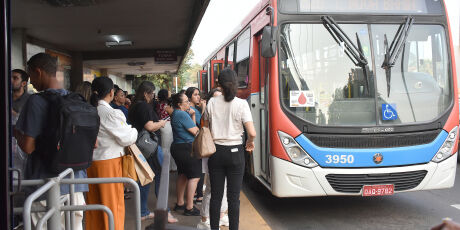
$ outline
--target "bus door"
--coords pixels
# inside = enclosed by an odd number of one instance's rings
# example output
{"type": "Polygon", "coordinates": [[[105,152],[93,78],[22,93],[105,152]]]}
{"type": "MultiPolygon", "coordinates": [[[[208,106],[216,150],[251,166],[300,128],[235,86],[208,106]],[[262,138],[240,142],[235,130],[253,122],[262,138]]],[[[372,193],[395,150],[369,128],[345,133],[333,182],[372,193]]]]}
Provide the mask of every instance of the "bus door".
{"type": "MultiPolygon", "coordinates": [[[[270,164],[269,166],[270,156],[268,146],[268,132],[268,93],[268,59],[261,57],[261,46],[262,34],[257,37],[258,50],[258,54],[257,55],[259,59],[258,65],[259,71],[259,112],[260,130],[258,130],[260,135],[259,141],[260,155],[260,164],[261,174],[268,182],[270,177],[270,164]]],[[[256,146],[257,149],[257,143],[256,146]]]]}
{"type": "Polygon", "coordinates": [[[209,89],[208,84],[208,74],[207,70],[200,70],[199,74],[200,74],[199,78],[200,80],[199,84],[201,92],[208,93],[209,89]]]}
{"type": "Polygon", "coordinates": [[[217,87],[217,78],[220,72],[224,67],[224,60],[212,60],[211,63],[211,84],[210,89],[217,87]]]}

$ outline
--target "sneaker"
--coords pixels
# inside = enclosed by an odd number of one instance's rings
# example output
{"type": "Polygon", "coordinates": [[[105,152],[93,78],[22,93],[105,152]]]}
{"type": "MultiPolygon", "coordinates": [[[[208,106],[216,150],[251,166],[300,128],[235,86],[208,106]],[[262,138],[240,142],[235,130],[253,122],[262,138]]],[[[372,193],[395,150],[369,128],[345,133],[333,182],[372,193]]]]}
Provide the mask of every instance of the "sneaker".
{"type": "Polygon", "coordinates": [[[226,213],[221,219],[220,217],[219,225],[222,226],[227,226],[228,228],[229,224],[229,221],[228,216],[226,213]]]}
{"type": "Polygon", "coordinates": [[[203,229],[210,230],[210,223],[208,218],[207,221],[204,222],[200,220],[200,221],[197,225],[197,229],[203,229]]]}
{"type": "Polygon", "coordinates": [[[176,203],[174,208],[173,209],[174,211],[178,211],[185,210],[185,204],[184,204],[180,206],[176,203]]]}
{"type": "Polygon", "coordinates": [[[187,216],[200,216],[200,210],[195,207],[193,207],[193,208],[189,210],[187,209],[184,210],[184,215],[187,216]]]}

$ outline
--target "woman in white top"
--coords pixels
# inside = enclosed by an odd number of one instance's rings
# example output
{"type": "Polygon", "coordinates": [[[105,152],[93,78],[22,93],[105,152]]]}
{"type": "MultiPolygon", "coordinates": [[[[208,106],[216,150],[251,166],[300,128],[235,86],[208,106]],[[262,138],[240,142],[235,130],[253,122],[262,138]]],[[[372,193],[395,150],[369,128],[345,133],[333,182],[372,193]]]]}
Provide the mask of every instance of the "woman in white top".
{"type": "MultiPolygon", "coordinates": [[[[97,108],[100,119],[100,126],[98,136],[98,147],[94,150],[92,166],[87,169],[88,178],[113,177],[122,177],[122,156],[125,154],[124,147],[134,144],[137,138],[137,130],[126,123],[126,118],[122,111],[111,107],[109,103],[114,99],[114,86],[112,80],[107,77],[98,77],[93,81],[91,86],[93,93],[91,97],[91,103],[97,108]]],[[[120,230],[124,229],[124,217],[125,213],[124,200],[123,183],[112,184],[97,184],[89,185],[89,191],[87,195],[87,204],[101,204],[106,206],[111,209],[114,217],[115,229],[120,230]]],[[[86,215],[86,230],[95,230],[108,229],[108,220],[103,211],[89,211],[86,215]]]]}
{"type": "Polygon", "coordinates": [[[209,126],[216,146],[216,152],[209,159],[208,164],[211,186],[210,217],[210,223],[211,229],[219,229],[220,211],[224,188],[225,179],[227,179],[227,193],[229,224],[229,230],[237,230],[239,223],[239,196],[242,184],[245,164],[243,144],[242,136],[245,128],[248,139],[245,147],[246,151],[253,151],[256,134],[248,102],[236,97],[237,89],[236,72],[228,68],[221,71],[218,77],[218,83],[222,90],[223,95],[211,98],[207,106],[207,115],[204,119],[204,126],[209,126]]]}

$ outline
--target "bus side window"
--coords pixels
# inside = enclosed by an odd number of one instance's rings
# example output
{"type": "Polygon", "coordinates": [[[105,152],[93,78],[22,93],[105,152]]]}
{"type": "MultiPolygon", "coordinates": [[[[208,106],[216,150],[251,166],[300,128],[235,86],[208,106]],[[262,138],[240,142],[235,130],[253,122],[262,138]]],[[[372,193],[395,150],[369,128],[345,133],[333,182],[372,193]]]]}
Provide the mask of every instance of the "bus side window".
{"type": "Polygon", "coordinates": [[[238,88],[247,88],[249,81],[249,60],[250,38],[250,31],[248,28],[246,31],[241,34],[238,38],[237,44],[236,59],[236,71],[238,76],[237,78],[238,84],[238,88]]]}
{"type": "Polygon", "coordinates": [[[234,50],[235,52],[234,47],[235,49],[234,44],[234,42],[233,42],[227,47],[227,51],[226,64],[225,62],[226,67],[229,67],[233,69],[234,67],[234,50]]]}

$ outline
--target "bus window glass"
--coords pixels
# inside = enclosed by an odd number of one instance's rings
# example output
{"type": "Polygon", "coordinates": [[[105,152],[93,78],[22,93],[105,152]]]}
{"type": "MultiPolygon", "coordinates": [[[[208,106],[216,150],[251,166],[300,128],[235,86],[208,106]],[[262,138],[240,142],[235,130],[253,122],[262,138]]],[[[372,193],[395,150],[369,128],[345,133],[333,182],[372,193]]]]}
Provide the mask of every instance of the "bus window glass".
{"type": "MultiPolygon", "coordinates": [[[[281,35],[280,58],[281,98],[287,109],[296,115],[310,122],[321,125],[371,125],[376,123],[374,92],[372,77],[368,77],[370,87],[367,87],[362,68],[355,66],[341,46],[337,44],[322,24],[289,24],[282,27],[281,35]],[[299,105],[295,101],[309,100],[308,105],[299,105]]],[[[370,45],[367,25],[357,25],[349,24],[341,26],[345,33],[353,35],[357,32],[363,47],[364,53],[367,59],[371,60],[370,45]]],[[[373,70],[370,69],[368,75],[372,75],[373,70]]]]}
{"type": "Polygon", "coordinates": [[[236,60],[236,69],[238,76],[238,80],[237,78],[239,88],[245,88],[248,86],[249,78],[249,60],[250,34],[250,30],[248,29],[244,32],[242,33],[238,39],[237,43],[236,60]]]}
{"type": "MultiPolygon", "coordinates": [[[[376,72],[377,86],[377,104],[380,110],[382,105],[389,104],[394,104],[396,107],[398,118],[393,120],[388,120],[383,117],[379,120],[381,124],[396,124],[405,123],[426,122],[435,119],[448,108],[451,102],[451,89],[449,79],[446,40],[443,27],[438,25],[413,25],[410,32],[404,48],[396,61],[395,65],[391,69],[391,78],[388,86],[385,70],[379,67],[376,72]],[[391,92],[388,93],[387,87],[391,92]]],[[[372,33],[374,37],[374,49],[376,65],[382,65],[384,58],[384,35],[386,35],[390,43],[397,32],[398,25],[372,25],[372,33]]],[[[378,116],[384,116],[380,112],[378,116]]]]}
{"type": "Polygon", "coordinates": [[[228,46],[228,51],[227,62],[227,66],[233,66],[234,56],[234,43],[232,43],[232,44],[228,46]]]}
{"type": "Polygon", "coordinates": [[[399,24],[389,25],[339,24],[345,33],[356,43],[356,34],[362,44],[364,55],[370,65],[365,68],[355,65],[346,54],[347,48],[336,42],[322,24],[286,24],[281,27],[279,54],[280,62],[280,77],[281,101],[286,109],[293,114],[313,124],[334,126],[361,125],[388,125],[427,122],[437,118],[446,111],[451,102],[452,88],[449,80],[448,61],[445,32],[442,26],[434,25],[413,25],[404,47],[395,64],[391,69],[391,77],[387,81],[387,76],[382,66],[385,52],[383,39],[385,34],[390,45],[398,29],[399,24]],[[384,109],[388,106],[392,108],[394,115],[391,119],[384,116],[384,109]],[[372,60],[371,50],[376,58],[372,60]],[[373,47],[371,47],[369,39],[372,39],[373,47]],[[363,72],[366,68],[367,77],[363,72]],[[371,29],[372,38],[368,30],[371,29]],[[373,69],[373,62],[377,68],[373,69]],[[390,89],[389,97],[387,88],[390,89]]]}
{"type": "Polygon", "coordinates": [[[208,77],[207,72],[203,72],[202,75],[202,84],[203,88],[202,91],[206,93],[208,92],[208,77]]]}

